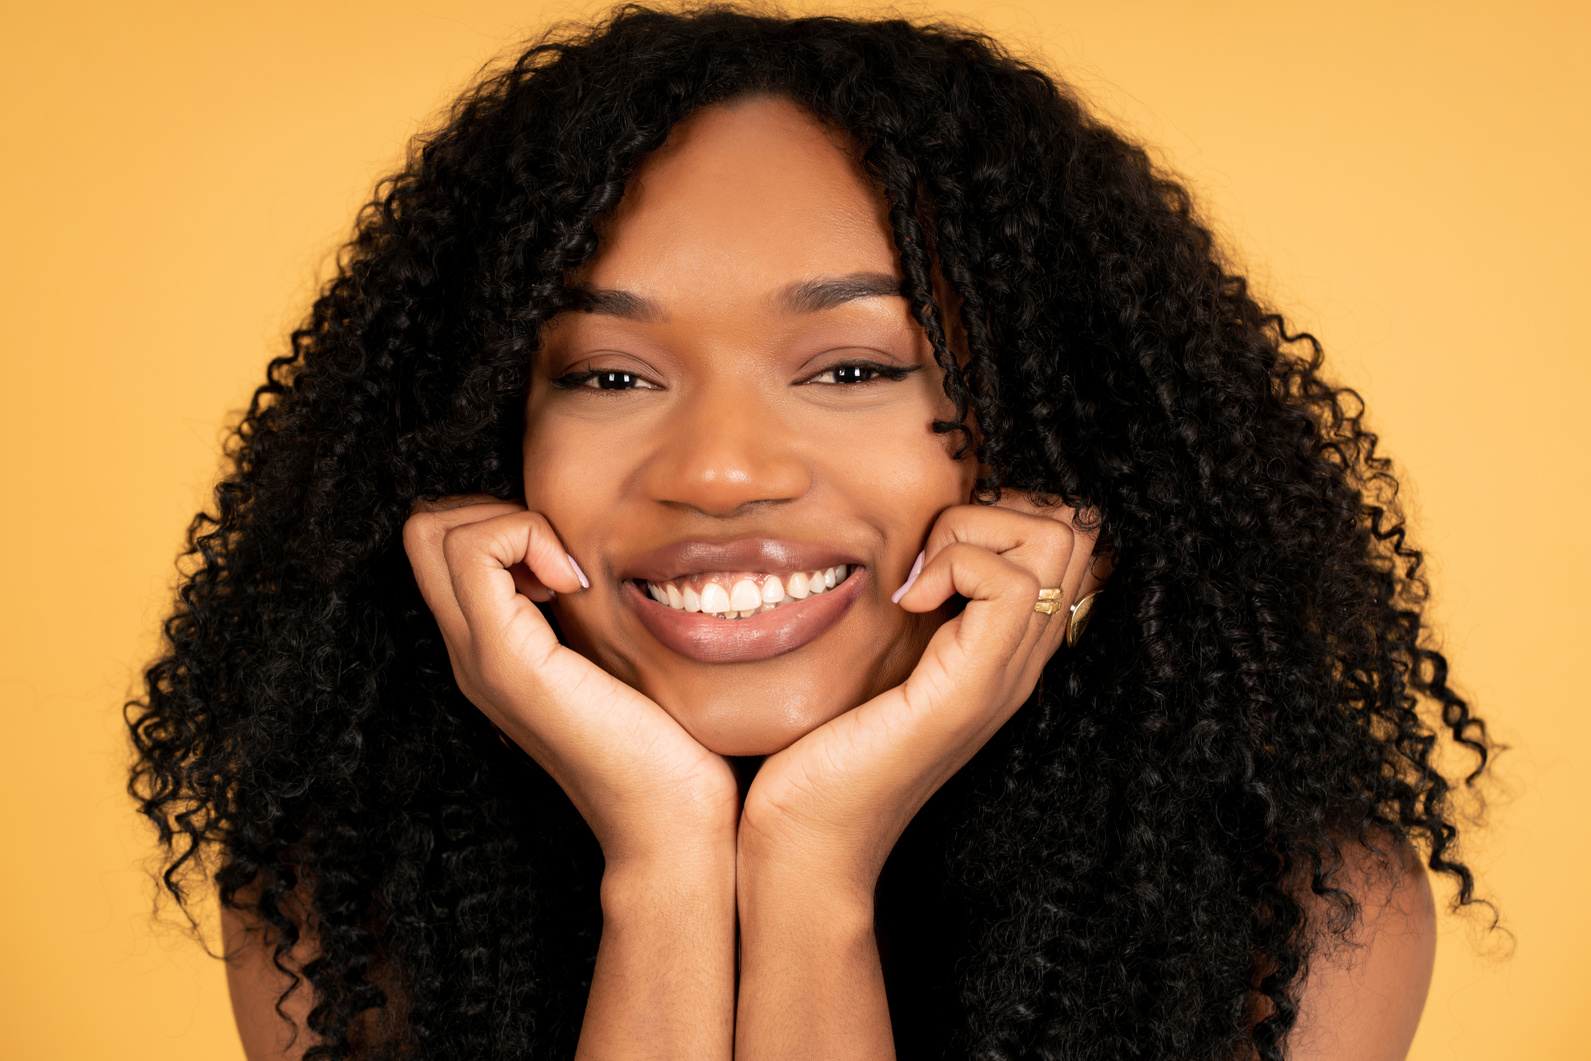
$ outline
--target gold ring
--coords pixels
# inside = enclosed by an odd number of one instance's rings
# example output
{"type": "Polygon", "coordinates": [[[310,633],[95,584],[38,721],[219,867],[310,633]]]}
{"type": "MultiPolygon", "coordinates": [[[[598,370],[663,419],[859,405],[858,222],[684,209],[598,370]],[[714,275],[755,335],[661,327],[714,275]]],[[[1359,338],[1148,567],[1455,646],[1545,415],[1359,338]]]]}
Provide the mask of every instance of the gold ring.
{"type": "Polygon", "coordinates": [[[1061,600],[1064,594],[1064,589],[1060,587],[1054,588],[1041,588],[1038,592],[1038,597],[1034,607],[1035,612],[1049,615],[1053,615],[1061,609],[1061,600]]]}
{"type": "Polygon", "coordinates": [[[1065,640],[1069,647],[1075,646],[1082,635],[1087,625],[1096,600],[1102,591],[1096,590],[1075,603],[1071,607],[1065,640]]]}

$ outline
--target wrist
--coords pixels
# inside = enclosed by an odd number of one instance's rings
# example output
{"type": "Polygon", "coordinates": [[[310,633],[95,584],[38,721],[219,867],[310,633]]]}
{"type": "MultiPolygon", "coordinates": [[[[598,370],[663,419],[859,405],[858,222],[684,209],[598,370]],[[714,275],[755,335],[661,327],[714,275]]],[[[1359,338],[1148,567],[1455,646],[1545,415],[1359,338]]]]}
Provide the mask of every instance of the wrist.
{"type": "Polygon", "coordinates": [[[604,870],[600,892],[602,915],[601,939],[576,1054],[577,1060],[622,1058],[729,1058],[732,1052],[735,987],[735,907],[733,846],[692,843],[658,851],[663,857],[610,861],[604,870]]]}
{"type": "Polygon", "coordinates": [[[607,812],[603,828],[593,828],[604,856],[604,878],[645,881],[703,872],[727,863],[733,871],[739,808],[731,788],[729,798],[698,797],[673,807],[629,806],[607,812]]]}
{"type": "Polygon", "coordinates": [[[653,912],[709,909],[721,902],[734,906],[736,869],[733,842],[729,838],[718,844],[704,838],[687,845],[679,844],[606,861],[602,877],[600,895],[604,918],[613,918],[635,914],[643,916],[653,912]]]}
{"type": "Polygon", "coordinates": [[[781,902],[785,895],[821,895],[826,903],[849,908],[865,907],[871,912],[874,891],[890,848],[852,835],[820,835],[812,830],[797,828],[768,829],[768,823],[743,814],[736,844],[737,881],[781,902]]]}
{"type": "Polygon", "coordinates": [[[738,916],[743,929],[765,928],[784,936],[794,932],[804,936],[825,937],[838,941],[853,937],[872,939],[876,874],[843,869],[831,862],[824,866],[803,860],[753,858],[743,853],[737,861],[735,879],[738,916]]]}

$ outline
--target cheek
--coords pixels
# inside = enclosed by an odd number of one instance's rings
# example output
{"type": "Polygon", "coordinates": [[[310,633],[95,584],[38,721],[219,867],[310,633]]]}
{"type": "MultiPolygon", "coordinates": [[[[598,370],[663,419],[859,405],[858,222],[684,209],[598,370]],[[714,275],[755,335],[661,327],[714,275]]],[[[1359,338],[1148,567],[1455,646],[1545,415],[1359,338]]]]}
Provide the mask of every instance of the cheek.
{"type": "Polygon", "coordinates": [[[948,506],[967,503],[977,473],[974,461],[953,459],[956,437],[934,434],[918,421],[870,440],[866,445],[852,447],[848,476],[853,488],[872,496],[867,506],[885,518],[885,523],[895,529],[908,531],[904,544],[911,545],[913,555],[936,515],[948,506]]]}
{"type": "Polygon", "coordinates": [[[559,429],[558,424],[540,424],[526,433],[522,449],[525,500],[528,508],[545,516],[563,540],[565,547],[570,549],[593,529],[593,524],[603,510],[599,499],[605,485],[599,477],[604,469],[584,458],[590,447],[581,444],[573,431],[559,429]]]}
{"type": "MultiPolygon", "coordinates": [[[[610,464],[591,461],[592,440],[575,425],[554,421],[537,423],[526,432],[522,446],[525,503],[530,510],[545,516],[563,548],[575,556],[590,576],[599,577],[603,562],[602,550],[594,546],[611,538],[614,529],[606,524],[615,508],[611,501],[610,464]]],[[[564,643],[634,685],[638,676],[600,649],[609,640],[598,633],[612,627],[613,620],[591,595],[578,594],[571,598],[560,596],[551,605],[564,643]]]]}

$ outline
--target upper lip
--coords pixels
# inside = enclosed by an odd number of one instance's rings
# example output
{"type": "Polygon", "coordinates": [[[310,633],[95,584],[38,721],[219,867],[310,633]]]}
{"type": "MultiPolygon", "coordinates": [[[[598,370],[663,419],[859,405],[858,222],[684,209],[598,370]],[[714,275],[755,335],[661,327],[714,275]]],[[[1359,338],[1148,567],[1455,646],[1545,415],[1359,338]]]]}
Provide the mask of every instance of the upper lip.
{"type": "Polygon", "coordinates": [[[768,538],[740,538],[722,542],[695,540],[680,541],[660,547],[635,557],[623,565],[622,578],[661,582],[696,574],[724,571],[780,572],[822,569],[840,564],[861,566],[854,556],[833,545],[768,538]]]}

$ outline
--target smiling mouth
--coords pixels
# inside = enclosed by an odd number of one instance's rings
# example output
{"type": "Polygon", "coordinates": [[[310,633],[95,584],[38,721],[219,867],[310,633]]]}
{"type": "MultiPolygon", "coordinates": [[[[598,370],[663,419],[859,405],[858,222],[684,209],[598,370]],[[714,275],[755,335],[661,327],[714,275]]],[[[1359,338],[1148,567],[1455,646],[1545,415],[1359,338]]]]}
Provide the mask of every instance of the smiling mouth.
{"type": "Polygon", "coordinates": [[[827,568],[779,573],[757,572],[716,572],[700,573],[660,582],[637,579],[636,584],[656,602],[673,610],[730,620],[740,620],[774,611],[825,593],[846,582],[851,572],[850,565],[838,564],[827,568]]]}
{"type": "Polygon", "coordinates": [[[622,581],[621,595],[641,623],[663,646],[687,658],[706,663],[747,663],[770,659],[806,647],[835,626],[867,589],[867,567],[850,564],[835,564],[831,566],[770,572],[721,570],[694,573],[660,581],[632,578],[622,581]]]}

